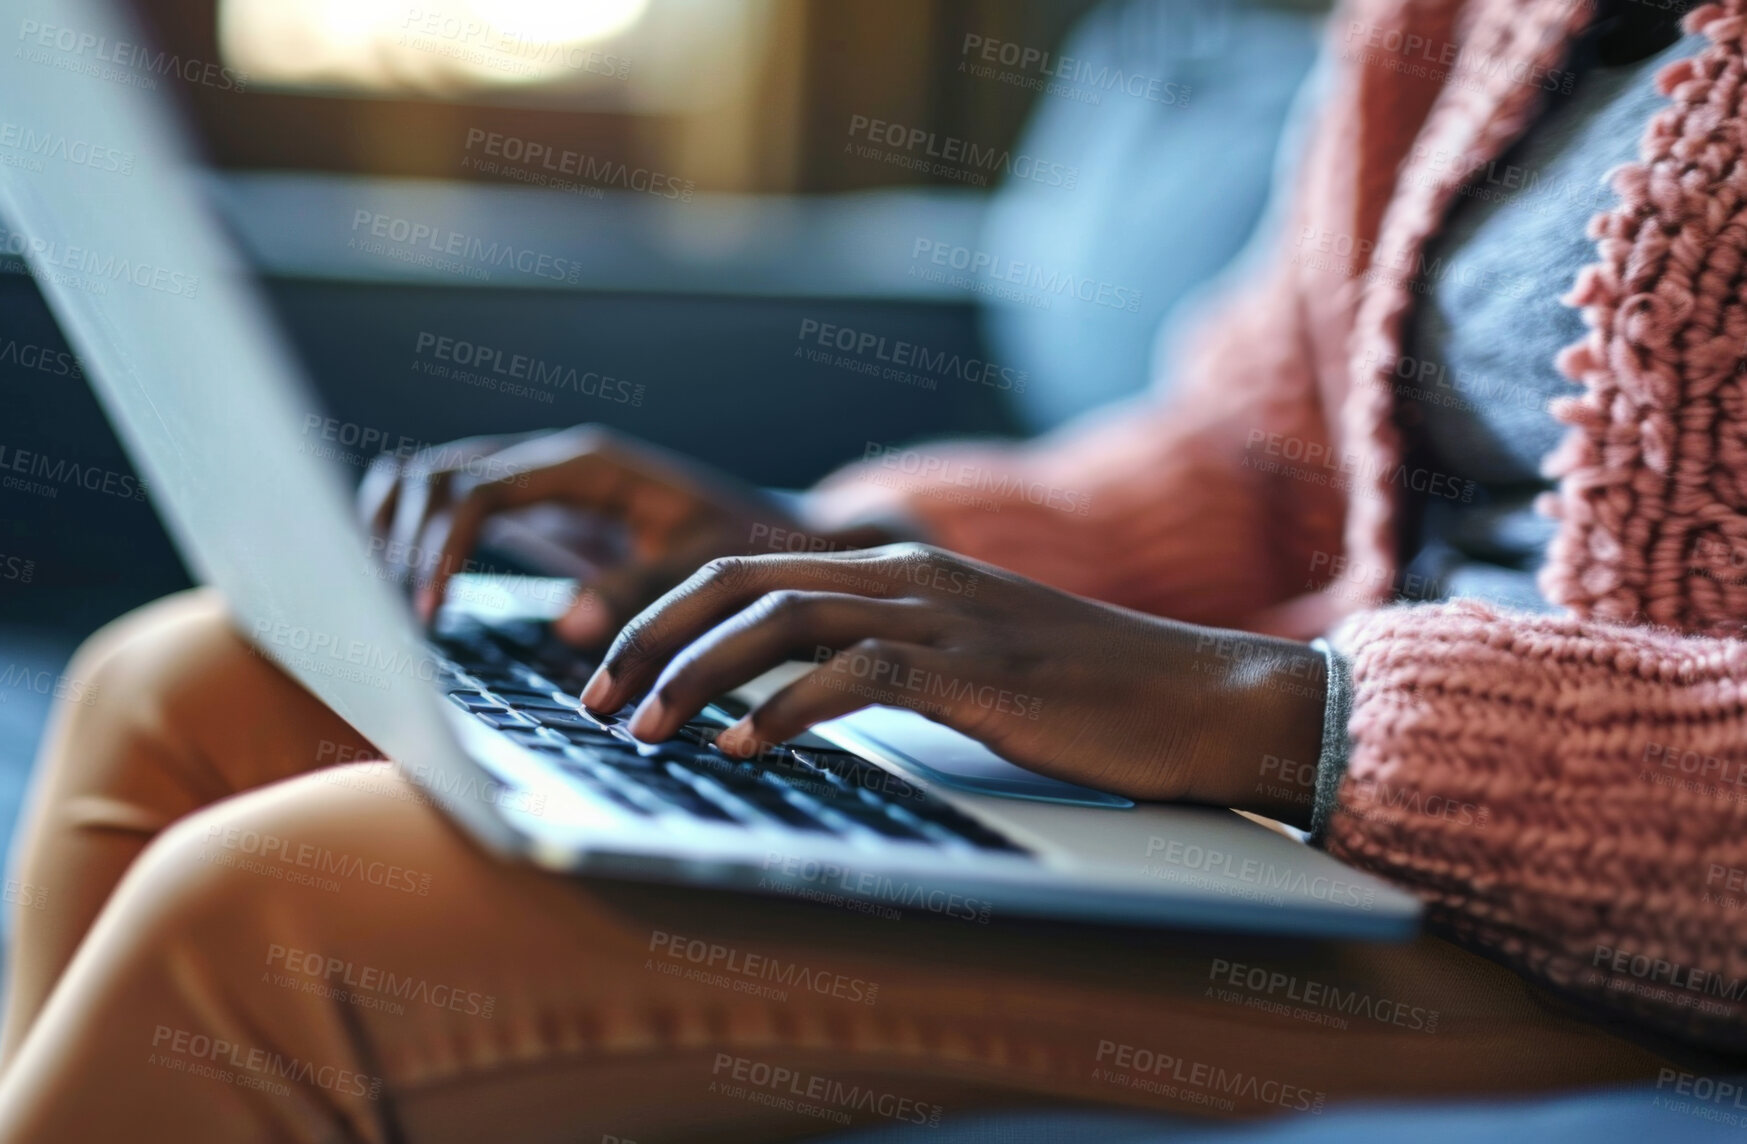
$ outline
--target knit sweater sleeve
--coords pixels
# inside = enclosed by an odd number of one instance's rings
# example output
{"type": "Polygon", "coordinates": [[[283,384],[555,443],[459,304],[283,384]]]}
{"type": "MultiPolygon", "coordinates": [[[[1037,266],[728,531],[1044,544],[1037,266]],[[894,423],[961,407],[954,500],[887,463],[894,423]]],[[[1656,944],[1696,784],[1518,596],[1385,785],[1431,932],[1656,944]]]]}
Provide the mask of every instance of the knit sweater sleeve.
{"type": "Polygon", "coordinates": [[[1696,1041],[1733,1050],[1747,1048],[1747,678],[1747,642],[1577,619],[1507,613],[1472,601],[1364,612],[1345,623],[1334,641],[1351,662],[1353,686],[1347,766],[1326,830],[1333,854],[1418,892],[1441,930],[1550,986],[1696,1041]]]}

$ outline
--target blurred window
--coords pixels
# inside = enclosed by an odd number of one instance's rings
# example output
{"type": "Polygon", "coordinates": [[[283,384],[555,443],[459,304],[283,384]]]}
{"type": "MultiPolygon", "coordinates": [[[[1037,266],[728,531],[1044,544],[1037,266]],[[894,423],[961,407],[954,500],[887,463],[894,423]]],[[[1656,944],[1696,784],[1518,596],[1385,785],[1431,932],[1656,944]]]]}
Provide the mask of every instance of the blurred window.
{"type": "Polygon", "coordinates": [[[767,0],[297,0],[219,0],[218,40],[226,64],[248,74],[252,86],[283,91],[400,98],[417,96],[559,108],[668,114],[697,110],[718,93],[741,90],[761,57],[771,17],[767,0]]]}

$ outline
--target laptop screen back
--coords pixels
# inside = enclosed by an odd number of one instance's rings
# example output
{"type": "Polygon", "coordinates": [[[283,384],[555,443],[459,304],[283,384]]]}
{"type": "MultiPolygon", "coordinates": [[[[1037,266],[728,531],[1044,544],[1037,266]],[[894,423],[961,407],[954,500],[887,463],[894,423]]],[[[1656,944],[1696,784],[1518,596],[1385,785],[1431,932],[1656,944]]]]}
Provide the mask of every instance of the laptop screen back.
{"type": "MultiPolygon", "coordinates": [[[[109,0],[13,0],[4,27],[14,44],[0,75],[0,105],[10,128],[41,144],[39,160],[0,167],[0,250],[25,258],[178,546],[198,577],[222,590],[242,632],[393,759],[457,778],[481,773],[449,734],[432,668],[407,607],[370,561],[344,479],[314,452],[303,428],[320,413],[249,269],[208,208],[201,169],[173,111],[167,88],[182,76],[155,68],[127,14],[109,0]],[[77,156],[126,154],[127,164],[81,162],[77,156]]],[[[451,807],[488,839],[506,844],[509,835],[484,803],[451,807]]]]}

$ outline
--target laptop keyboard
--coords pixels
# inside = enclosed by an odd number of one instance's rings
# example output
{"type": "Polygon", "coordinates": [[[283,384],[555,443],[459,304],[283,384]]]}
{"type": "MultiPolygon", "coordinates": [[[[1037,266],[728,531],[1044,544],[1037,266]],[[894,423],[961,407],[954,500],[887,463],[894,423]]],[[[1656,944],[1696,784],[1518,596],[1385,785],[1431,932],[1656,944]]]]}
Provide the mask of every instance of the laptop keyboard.
{"type": "Polygon", "coordinates": [[[677,817],[716,824],[786,829],[793,832],[943,848],[1024,853],[1010,840],[898,776],[849,752],[788,744],[770,747],[749,761],[731,757],[714,748],[715,736],[741,713],[726,699],[664,743],[644,745],[622,729],[633,708],[603,717],[583,710],[575,698],[596,665],[560,640],[544,622],[516,621],[491,625],[466,617],[443,621],[430,641],[444,660],[442,675],[449,700],[521,745],[547,756],[570,781],[626,811],[643,817],[677,817]]]}

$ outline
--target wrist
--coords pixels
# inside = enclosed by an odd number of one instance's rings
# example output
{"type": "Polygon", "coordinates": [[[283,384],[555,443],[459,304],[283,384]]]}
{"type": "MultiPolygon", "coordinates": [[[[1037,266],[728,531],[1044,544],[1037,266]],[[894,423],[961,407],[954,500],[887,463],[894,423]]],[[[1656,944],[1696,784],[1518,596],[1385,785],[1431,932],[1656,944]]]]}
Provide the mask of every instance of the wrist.
{"type": "Polygon", "coordinates": [[[1196,800],[1259,814],[1304,829],[1311,825],[1328,687],[1326,656],[1308,644],[1262,636],[1240,636],[1242,652],[1223,676],[1213,709],[1224,733],[1214,736],[1218,745],[1196,782],[1196,800]]]}

